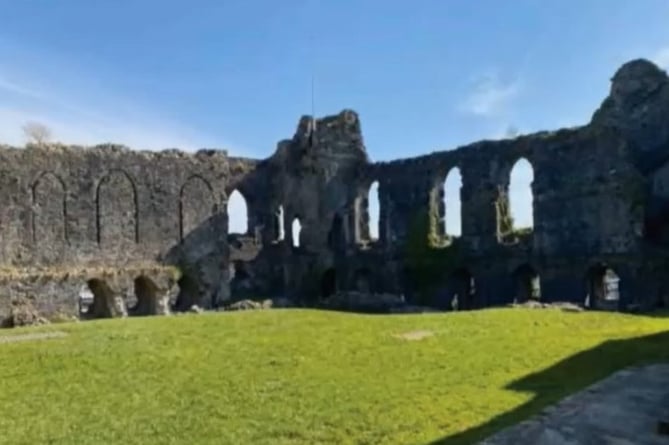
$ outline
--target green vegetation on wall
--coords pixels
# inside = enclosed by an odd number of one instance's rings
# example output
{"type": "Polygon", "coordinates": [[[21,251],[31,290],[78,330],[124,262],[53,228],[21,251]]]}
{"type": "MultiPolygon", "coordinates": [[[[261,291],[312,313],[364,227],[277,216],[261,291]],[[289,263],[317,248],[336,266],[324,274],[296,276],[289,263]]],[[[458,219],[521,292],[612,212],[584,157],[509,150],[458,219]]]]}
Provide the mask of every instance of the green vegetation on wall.
{"type": "Polygon", "coordinates": [[[501,238],[503,238],[513,233],[514,229],[514,220],[510,210],[509,202],[508,197],[505,193],[501,193],[496,202],[497,215],[498,223],[498,231],[501,238]]]}
{"type": "Polygon", "coordinates": [[[418,295],[419,303],[428,304],[433,294],[457,268],[460,262],[459,251],[459,244],[457,239],[452,239],[449,244],[444,243],[430,228],[430,214],[422,213],[415,217],[410,225],[406,240],[404,256],[404,267],[414,289],[418,295]]]}

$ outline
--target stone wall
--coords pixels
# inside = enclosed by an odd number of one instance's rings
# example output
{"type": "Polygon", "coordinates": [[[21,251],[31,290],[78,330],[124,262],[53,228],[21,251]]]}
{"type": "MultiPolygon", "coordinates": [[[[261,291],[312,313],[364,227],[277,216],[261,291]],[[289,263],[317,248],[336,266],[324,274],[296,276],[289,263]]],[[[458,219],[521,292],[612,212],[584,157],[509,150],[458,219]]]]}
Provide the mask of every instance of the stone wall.
{"type": "MultiPolygon", "coordinates": [[[[56,146],[18,148],[4,147],[0,149],[0,237],[0,272],[10,277],[22,274],[39,274],[56,266],[65,270],[89,270],[91,275],[83,280],[98,278],[94,271],[131,268],[138,264],[174,264],[198,275],[197,279],[210,288],[220,280],[220,267],[227,257],[225,205],[228,193],[255,167],[257,161],[228,157],[225,152],[211,150],[188,154],[174,150],[159,152],[139,152],[118,146],[106,145],[91,148],[56,146]]],[[[212,290],[204,289],[189,299],[194,303],[207,302],[212,290]]]]}
{"type": "Polygon", "coordinates": [[[6,302],[23,293],[43,302],[41,307],[73,313],[73,289],[82,283],[120,295],[126,302],[137,298],[133,287],[139,268],[154,268],[151,287],[174,300],[174,309],[187,309],[193,304],[210,308],[241,297],[289,296],[309,304],[337,290],[355,289],[406,294],[447,309],[456,295],[462,308],[484,307],[539,295],[546,301],[567,300],[582,303],[601,294],[603,271],[611,267],[620,279],[619,300],[591,305],[624,309],[653,307],[664,294],[669,234],[669,201],[664,190],[669,154],[669,82],[666,74],[648,61],[636,60],[622,66],[612,78],[611,92],[587,125],[503,140],[489,140],[409,159],[372,163],[366,153],[359,116],[352,109],[319,119],[302,116],[293,137],[279,142],[273,155],[263,160],[232,158],[223,151],[205,150],[192,154],[177,151],[141,152],[117,146],[0,148],[0,280],[6,302]],[[510,226],[507,212],[510,171],[520,158],[533,165],[533,230],[518,232],[510,226]],[[462,234],[455,239],[444,234],[443,182],[456,166],[462,176],[461,200],[462,234]],[[407,261],[407,249],[415,247],[416,224],[421,221],[426,231],[417,242],[426,245],[424,267],[432,267],[428,296],[407,261]],[[235,189],[247,200],[247,231],[229,235],[226,201],[235,189]],[[60,304],[58,285],[25,286],[24,276],[42,277],[34,282],[47,284],[53,268],[84,271],[75,282],[62,279],[64,300],[60,304]],[[380,217],[378,240],[370,237],[367,192],[374,181],[379,183],[380,217]],[[174,282],[165,279],[161,268],[176,265],[174,282]],[[299,239],[293,239],[292,222],[300,222],[299,239]],[[103,270],[126,278],[101,279],[103,270]]]}
{"type": "MultiPolygon", "coordinates": [[[[669,111],[669,84],[666,74],[647,61],[637,60],[623,65],[613,77],[611,91],[589,124],[576,128],[533,134],[505,140],[483,141],[449,151],[437,152],[410,159],[363,165],[356,185],[358,199],[348,203],[352,213],[365,212],[368,185],[378,180],[380,208],[379,240],[368,242],[367,216],[359,214],[350,229],[359,248],[349,253],[338,271],[345,287],[356,286],[356,271],[346,270],[354,267],[370,275],[370,281],[377,291],[411,292],[412,280],[404,276],[402,257],[414,222],[424,216],[428,219],[430,234],[427,241],[437,250],[455,242],[458,246],[457,264],[444,268],[443,284],[435,286],[432,302],[439,305],[471,287],[470,306],[477,307],[512,302],[527,285],[529,270],[540,284],[542,300],[567,301],[625,309],[654,307],[666,292],[658,277],[658,270],[664,270],[668,253],[658,241],[649,239],[648,226],[651,206],[657,215],[657,184],[665,180],[666,162],[669,158],[669,126],[663,118],[669,111]],[[505,232],[503,209],[507,201],[510,172],[515,162],[526,159],[533,167],[533,230],[525,233],[505,232]],[[443,183],[448,173],[456,166],[462,175],[461,202],[462,235],[456,240],[448,239],[443,232],[443,183]],[[607,267],[613,269],[620,279],[619,300],[614,303],[592,302],[607,267]],[[471,286],[462,286],[464,276],[471,286]]],[[[665,246],[669,227],[669,205],[664,199],[659,216],[652,220],[664,229],[665,246]]]]}

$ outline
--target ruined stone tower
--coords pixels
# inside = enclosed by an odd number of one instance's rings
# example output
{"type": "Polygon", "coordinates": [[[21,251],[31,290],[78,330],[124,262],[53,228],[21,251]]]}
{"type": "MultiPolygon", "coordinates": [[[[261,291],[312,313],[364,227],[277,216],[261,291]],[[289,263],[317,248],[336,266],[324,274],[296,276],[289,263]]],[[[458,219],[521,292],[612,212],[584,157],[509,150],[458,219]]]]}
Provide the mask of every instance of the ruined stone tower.
{"type": "Polygon", "coordinates": [[[580,127],[526,135],[511,139],[477,142],[463,147],[390,162],[371,162],[366,154],[359,115],[349,109],[322,119],[300,118],[294,137],[279,142],[273,155],[263,160],[229,157],[225,151],[201,151],[192,155],[173,150],[158,152],[133,151],[119,146],[1,148],[0,195],[0,314],[6,314],[13,299],[30,299],[41,313],[80,314],[79,293],[88,287],[96,296],[90,316],[165,313],[168,299],[175,310],[194,305],[213,307],[244,296],[286,296],[311,304],[339,289],[399,293],[424,304],[447,308],[456,294],[465,308],[485,307],[530,298],[567,301],[620,310],[649,309],[667,303],[669,268],[669,83],[666,73],[646,60],[634,60],[623,65],[612,77],[610,93],[588,123],[580,127]],[[509,171],[522,158],[533,166],[533,229],[517,231],[508,212],[509,171]],[[461,236],[449,237],[444,232],[443,179],[455,167],[461,172],[461,236]],[[227,199],[235,189],[246,199],[248,224],[244,233],[233,234],[228,231],[227,199]],[[378,183],[380,210],[378,237],[371,237],[367,195],[372,183],[378,183]],[[615,293],[607,288],[608,276],[615,276],[615,293]],[[301,227],[297,240],[293,235],[293,225],[301,227]]]}

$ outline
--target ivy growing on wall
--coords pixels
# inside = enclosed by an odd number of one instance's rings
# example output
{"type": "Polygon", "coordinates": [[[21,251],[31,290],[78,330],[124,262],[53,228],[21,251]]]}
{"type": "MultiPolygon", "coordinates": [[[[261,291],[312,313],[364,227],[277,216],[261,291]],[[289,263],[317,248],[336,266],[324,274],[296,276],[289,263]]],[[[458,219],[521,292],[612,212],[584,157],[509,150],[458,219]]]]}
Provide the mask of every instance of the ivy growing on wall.
{"type": "Polygon", "coordinates": [[[417,295],[417,304],[429,304],[433,295],[446,281],[453,273],[460,263],[459,239],[453,239],[446,246],[430,228],[430,214],[421,212],[421,214],[415,216],[410,224],[404,248],[404,269],[411,286],[417,295]]]}

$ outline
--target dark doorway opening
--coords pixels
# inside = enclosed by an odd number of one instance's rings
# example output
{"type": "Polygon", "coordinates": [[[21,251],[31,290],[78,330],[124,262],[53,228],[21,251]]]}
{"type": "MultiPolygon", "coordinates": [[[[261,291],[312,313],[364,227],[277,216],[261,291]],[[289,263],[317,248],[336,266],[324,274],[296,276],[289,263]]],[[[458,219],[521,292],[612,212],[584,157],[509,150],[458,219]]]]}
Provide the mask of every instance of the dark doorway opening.
{"type": "Polygon", "coordinates": [[[540,300],[541,294],[539,274],[528,264],[523,264],[517,268],[513,274],[514,286],[514,301],[521,303],[531,300],[540,300]]]}
{"type": "Polygon", "coordinates": [[[462,268],[457,270],[453,275],[455,293],[453,299],[452,305],[454,310],[465,310],[474,308],[476,291],[474,278],[467,269],[462,268]]]}
{"type": "Polygon", "coordinates": [[[345,248],[345,242],[343,222],[343,219],[338,213],[334,215],[332,223],[330,230],[328,234],[328,245],[330,249],[334,252],[342,252],[345,248]]]}
{"type": "Polygon", "coordinates": [[[321,298],[327,298],[335,294],[337,290],[337,279],[336,270],[333,268],[328,268],[323,274],[321,280],[321,298]]]}
{"type": "Polygon", "coordinates": [[[177,311],[187,311],[194,305],[199,304],[199,300],[200,290],[197,281],[186,271],[178,281],[179,291],[173,308],[177,311]]]}
{"type": "Polygon", "coordinates": [[[354,277],[354,287],[357,292],[367,293],[371,292],[371,272],[366,268],[361,268],[356,271],[354,277]]]}
{"type": "Polygon", "coordinates": [[[131,315],[143,316],[156,314],[158,309],[158,294],[159,290],[155,283],[146,276],[143,275],[136,278],[134,282],[136,300],[137,300],[136,304],[130,311],[131,315]]]}
{"type": "Polygon", "coordinates": [[[605,309],[612,310],[617,309],[619,303],[620,297],[619,289],[620,279],[613,269],[603,264],[590,267],[587,276],[587,293],[585,302],[585,306],[594,309],[605,309]]]}

